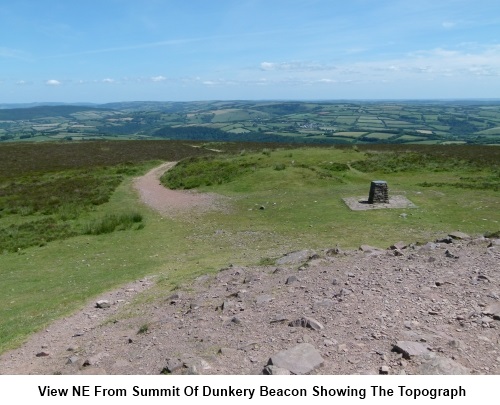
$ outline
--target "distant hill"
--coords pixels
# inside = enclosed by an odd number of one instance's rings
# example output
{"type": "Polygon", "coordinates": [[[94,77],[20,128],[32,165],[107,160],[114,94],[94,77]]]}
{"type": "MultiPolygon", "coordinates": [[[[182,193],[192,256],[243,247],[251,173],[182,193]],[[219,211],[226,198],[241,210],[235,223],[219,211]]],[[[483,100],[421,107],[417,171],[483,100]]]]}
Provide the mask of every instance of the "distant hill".
{"type": "Polygon", "coordinates": [[[10,142],[30,140],[43,141],[74,141],[102,139],[184,139],[210,141],[234,141],[347,144],[387,143],[447,144],[455,143],[500,145],[500,100],[455,100],[347,101],[247,100],[213,100],[209,101],[175,102],[147,101],[116,102],[97,105],[85,104],[70,105],[66,104],[18,105],[14,108],[0,108],[0,142],[10,142]]]}
{"type": "Polygon", "coordinates": [[[73,113],[85,111],[102,111],[102,108],[90,107],[91,106],[69,105],[44,105],[40,106],[20,108],[0,109],[0,120],[30,120],[48,117],[68,117],[73,113]]]}

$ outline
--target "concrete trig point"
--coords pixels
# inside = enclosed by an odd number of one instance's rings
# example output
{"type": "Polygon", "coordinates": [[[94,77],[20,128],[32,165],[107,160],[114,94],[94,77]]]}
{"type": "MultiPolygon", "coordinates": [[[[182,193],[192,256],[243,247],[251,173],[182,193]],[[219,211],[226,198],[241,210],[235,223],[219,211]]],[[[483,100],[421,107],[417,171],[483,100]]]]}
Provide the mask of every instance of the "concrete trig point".
{"type": "Polygon", "coordinates": [[[377,180],[371,182],[368,203],[370,204],[385,203],[385,204],[389,203],[388,187],[386,181],[377,180]]]}

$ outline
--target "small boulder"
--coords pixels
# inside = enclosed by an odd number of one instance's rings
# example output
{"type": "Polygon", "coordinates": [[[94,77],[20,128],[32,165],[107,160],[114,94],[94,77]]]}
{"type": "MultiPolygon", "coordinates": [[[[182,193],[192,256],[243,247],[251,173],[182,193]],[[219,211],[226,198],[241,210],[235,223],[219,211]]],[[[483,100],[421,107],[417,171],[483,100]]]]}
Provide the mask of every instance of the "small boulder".
{"type": "Polygon", "coordinates": [[[495,319],[500,319],[500,302],[494,302],[486,307],[482,312],[485,315],[489,315],[493,317],[495,319]]]}
{"type": "Polygon", "coordinates": [[[275,366],[279,368],[288,370],[291,373],[298,375],[307,374],[323,365],[324,361],[319,352],[309,343],[303,343],[286,350],[279,352],[271,357],[268,362],[267,366],[275,366]]]}
{"type": "Polygon", "coordinates": [[[393,347],[393,351],[397,352],[402,354],[404,358],[409,359],[416,356],[422,356],[430,352],[428,346],[418,342],[406,341],[398,341],[393,347]]]}
{"type": "Polygon", "coordinates": [[[455,232],[449,233],[448,236],[456,240],[468,240],[472,238],[469,235],[462,232],[457,231],[455,232]]]}
{"type": "Polygon", "coordinates": [[[309,328],[315,330],[320,330],[324,329],[324,326],[318,321],[312,318],[306,317],[304,317],[290,322],[288,326],[295,327],[302,327],[309,328]]]}
{"type": "Polygon", "coordinates": [[[111,305],[109,301],[107,300],[100,300],[96,302],[96,308],[102,309],[109,308],[111,305]]]}

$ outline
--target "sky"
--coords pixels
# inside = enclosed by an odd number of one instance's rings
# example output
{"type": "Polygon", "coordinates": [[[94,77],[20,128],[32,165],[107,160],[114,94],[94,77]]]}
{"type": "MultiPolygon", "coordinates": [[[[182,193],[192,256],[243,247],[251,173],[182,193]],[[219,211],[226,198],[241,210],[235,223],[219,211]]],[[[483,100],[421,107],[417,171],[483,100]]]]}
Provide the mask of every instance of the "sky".
{"type": "Polygon", "coordinates": [[[500,0],[225,0],[6,0],[0,2],[0,103],[55,102],[75,102],[241,100],[436,99],[500,98],[500,0]]]}

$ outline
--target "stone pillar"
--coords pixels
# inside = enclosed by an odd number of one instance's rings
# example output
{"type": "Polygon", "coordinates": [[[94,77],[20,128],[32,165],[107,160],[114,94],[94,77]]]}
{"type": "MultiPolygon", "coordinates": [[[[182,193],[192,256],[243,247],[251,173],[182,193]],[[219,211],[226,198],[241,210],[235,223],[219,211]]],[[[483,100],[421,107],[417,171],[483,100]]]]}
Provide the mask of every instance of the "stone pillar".
{"type": "Polygon", "coordinates": [[[384,203],[389,203],[388,187],[386,182],[378,180],[371,182],[370,190],[368,202],[369,204],[384,203]]]}

